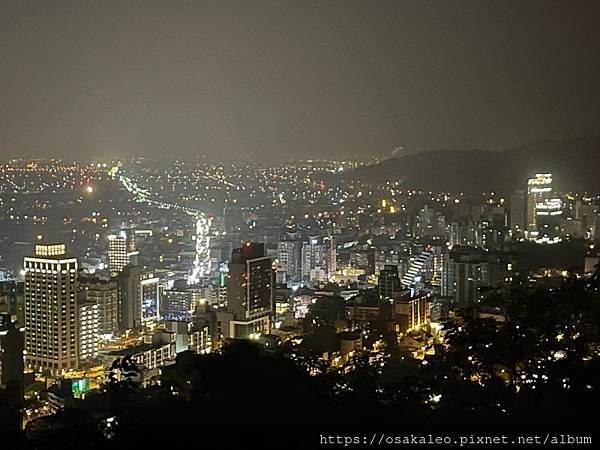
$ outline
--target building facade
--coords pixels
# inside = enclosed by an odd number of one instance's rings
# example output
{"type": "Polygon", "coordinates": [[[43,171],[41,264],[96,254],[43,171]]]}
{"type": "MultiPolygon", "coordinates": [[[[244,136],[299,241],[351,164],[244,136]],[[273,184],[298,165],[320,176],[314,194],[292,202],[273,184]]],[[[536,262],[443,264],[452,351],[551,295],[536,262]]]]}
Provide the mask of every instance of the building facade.
{"type": "Polygon", "coordinates": [[[37,371],[48,371],[52,374],[78,368],[77,303],[77,260],[66,255],[65,244],[35,245],[35,256],[24,258],[25,283],[24,292],[25,314],[25,345],[27,367],[37,371]]]}

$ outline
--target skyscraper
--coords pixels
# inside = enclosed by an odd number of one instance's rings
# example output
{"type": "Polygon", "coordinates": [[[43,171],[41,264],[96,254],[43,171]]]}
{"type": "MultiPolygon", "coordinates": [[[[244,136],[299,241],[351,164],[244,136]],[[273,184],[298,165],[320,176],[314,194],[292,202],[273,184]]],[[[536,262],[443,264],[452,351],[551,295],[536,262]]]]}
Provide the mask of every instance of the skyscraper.
{"type": "Polygon", "coordinates": [[[25,284],[24,300],[25,306],[25,336],[26,362],[29,367],[36,370],[45,370],[55,374],[78,367],[77,310],[77,260],[66,255],[65,244],[35,245],[35,256],[24,258],[25,284]]]}
{"type": "Polygon", "coordinates": [[[270,257],[265,256],[264,245],[260,243],[246,242],[242,247],[233,250],[229,268],[229,274],[227,286],[227,305],[226,309],[232,316],[228,328],[222,326],[223,336],[231,338],[245,338],[254,333],[270,333],[273,309],[273,274],[272,261],[270,257]]]}
{"type": "Polygon", "coordinates": [[[552,175],[549,173],[543,174],[538,172],[535,177],[528,180],[527,185],[527,236],[529,240],[536,240],[538,236],[538,221],[537,208],[539,204],[543,204],[546,200],[550,199],[552,192],[552,175]]]}

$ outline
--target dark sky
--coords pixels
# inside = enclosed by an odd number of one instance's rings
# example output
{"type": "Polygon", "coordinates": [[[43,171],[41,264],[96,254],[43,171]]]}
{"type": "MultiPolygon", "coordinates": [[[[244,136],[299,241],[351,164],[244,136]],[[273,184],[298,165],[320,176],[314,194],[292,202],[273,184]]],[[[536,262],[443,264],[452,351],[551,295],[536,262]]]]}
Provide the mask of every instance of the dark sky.
{"type": "Polygon", "coordinates": [[[286,1],[255,0],[175,1],[0,1],[0,151],[3,156],[109,156],[174,154],[189,156],[199,154],[227,158],[246,153],[261,159],[306,156],[349,156],[389,153],[400,144],[412,150],[443,148],[500,148],[538,139],[597,135],[600,115],[600,1],[449,1],[306,0],[286,1]]]}

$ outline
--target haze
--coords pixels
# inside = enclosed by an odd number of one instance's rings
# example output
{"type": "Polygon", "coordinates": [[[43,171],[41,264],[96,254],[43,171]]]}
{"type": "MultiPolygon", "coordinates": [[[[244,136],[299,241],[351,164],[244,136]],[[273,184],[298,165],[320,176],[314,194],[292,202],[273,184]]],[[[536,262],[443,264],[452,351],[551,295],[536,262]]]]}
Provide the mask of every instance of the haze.
{"type": "Polygon", "coordinates": [[[2,1],[0,19],[0,151],[3,157],[91,157],[153,155],[206,156],[224,160],[246,155],[263,160],[281,160],[303,157],[348,157],[389,154],[401,144],[412,150],[443,148],[503,148],[538,139],[563,138],[597,134],[600,93],[600,33],[597,28],[600,2],[584,1],[306,1],[145,1],[45,2],[2,1]]]}

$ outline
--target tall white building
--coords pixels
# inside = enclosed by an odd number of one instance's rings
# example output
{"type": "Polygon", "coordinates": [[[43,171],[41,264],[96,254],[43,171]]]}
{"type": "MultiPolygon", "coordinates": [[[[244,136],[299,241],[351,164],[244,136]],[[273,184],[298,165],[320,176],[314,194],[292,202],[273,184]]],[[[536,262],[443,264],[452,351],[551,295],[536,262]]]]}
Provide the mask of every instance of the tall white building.
{"type": "Polygon", "coordinates": [[[94,360],[98,355],[98,348],[100,337],[100,323],[99,306],[95,301],[85,300],[78,304],[78,331],[79,361],[94,360]]]}
{"type": "Polygon", "coordinates": [[[117,274],[121,272],[125,266],[131,263],[137,255],[135,248],[135,240],[129,236],[123,229],[119,234],[112,234],[108,236],[108,266],[111,273],[117,274]]]}
{"type": "Polygon", "coordinates": [[[335,238],[332,236],[327,236],[323,237],[316,235],[308,237],[308,241],[303,243],[301,251],[302,263],[302,278],[306,281],[322,281],[330,277],[337,269],[337,250],[335,238]]]}
{"type": "Polygon", "coordinates": [[[78,367],[77,305],[77,260],[66,255],[65,244],[35,245],[35,256],[24,258],[25,283],[24,288],[26,365],[37,371],[46,370],[54,374],[78,367]]]}

